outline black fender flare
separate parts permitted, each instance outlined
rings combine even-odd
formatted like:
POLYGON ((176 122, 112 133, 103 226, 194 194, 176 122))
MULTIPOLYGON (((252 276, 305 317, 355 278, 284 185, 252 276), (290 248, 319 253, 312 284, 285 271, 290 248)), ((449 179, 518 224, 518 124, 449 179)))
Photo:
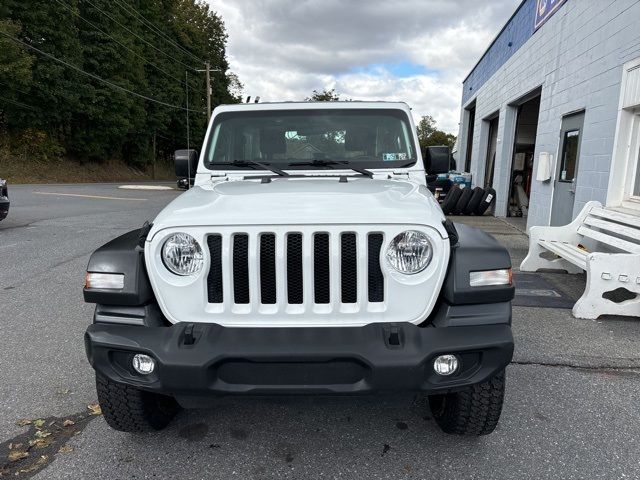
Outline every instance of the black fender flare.
POLYGON ((507 249, 498 243, 496 239, 482 230, 460 223, 455 223, 455 229, 458 235, 458 242, 451 247, 451 254, 448 269, 441 292, 441 298, 450 305, 464 305, 509 302, 514 298, 515 289, 513 285, 503 285, 476 287, 470 287, 470 272, 477 271, 505 269, 511 269, 511 260, 507 249))
POLYGON ((150 227, 147 223, 142 228, 128 232, 114 239, 97 249, 90 257, 87 268, 87 272, 109 273, 117 273, 124 274, 124 288, 120 290, 88 289, 84 288, 83 293, 85 302, 104 305, 137 306, 146 305, 155 299, 153 291, 149 281, 144 260, 144 250, 143 245, 150 227))

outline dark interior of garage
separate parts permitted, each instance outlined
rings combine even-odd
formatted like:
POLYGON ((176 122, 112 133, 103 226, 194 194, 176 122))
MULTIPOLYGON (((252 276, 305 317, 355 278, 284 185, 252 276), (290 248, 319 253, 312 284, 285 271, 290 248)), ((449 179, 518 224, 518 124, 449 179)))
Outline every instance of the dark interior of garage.
POLYGON ((531 182, 533 175, 534 154, 540 105, 540 95, 539 93, 518 106, 518 110, 514 140, 513 156, 511 166, 509 199, 507 215, 511 217, 524 217, 528 216, 529 201, 531 190, 531 182))

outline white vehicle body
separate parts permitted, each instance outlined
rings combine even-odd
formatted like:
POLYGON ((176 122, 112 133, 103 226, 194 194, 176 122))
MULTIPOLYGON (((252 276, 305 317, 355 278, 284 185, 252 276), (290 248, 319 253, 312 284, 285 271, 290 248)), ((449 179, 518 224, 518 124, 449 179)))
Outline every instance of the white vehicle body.
MULTIPOLYGON (((338 177, 354 174, 350 168, 295 170, 296 178, 274 177, 267 183, 261 182, 265 170, 246 169, 212 170, 206 167, 204 149, 200 156, 194 186, 167 206, 155 219, 145 245, 145 260, 150 282, 162 312, 170 322, 216 323, 229 327, 301 327, 362 326, 376 322, 399 322, 422 323, 434 307, 445 277, 450 253, 448 236, 443 224, 445 216, 426 186, 423 160, 417 148, 415 164, 407 168, 373 169, 373 178, 356 177, 340 182, 338 177), (413 275, 402 274, 391 267, 386 258, 386 247, 396 235, 407 230, 417 230, 427 235, 433 247, 433 259, 425 270, 413 275), (161 252, 165 239, 177 232, 185 232, 194 237, 202 247, 205 267, 195 276, 178 276, 168 271, 163 264, 161 252), (318 232, 328 236, 330 302, 314 303, 314 275, 313 238, 318 232), (248 243, 248 272, 249 302, 235 303, 233 292, 232 239, 239 234, 246 236, 248 243), (287 302, 287 237, 293 233, 300 235, 302 246, 302 280, 303 300, 296 304, 287 302), (341 236, 344 232, 355 236, 357 301, 346 303, 341 302, 341 236), (274 239, 276 292, 275 303, 261 303, 261 293, 259 244, 262 235, 269 235, 274 239), (383 236, 378 261, 384 280, 384 300, 370 302, 367 293, 370 263, 367 256, 367 238, 372 233, 383 236), (223 298, 219 303, 210 303, 207 295, 209 267, 211 260, 207 238, 212 235, 221 237, 223 298)), ((208 145, 216 116, 225 112, 244 111, 327 109, 398 109, 406 114, 416 147, 418 142, 408 105, 401 103, 361 102, 306 102, 223 106, 216 109, 204 141, 208 145)))

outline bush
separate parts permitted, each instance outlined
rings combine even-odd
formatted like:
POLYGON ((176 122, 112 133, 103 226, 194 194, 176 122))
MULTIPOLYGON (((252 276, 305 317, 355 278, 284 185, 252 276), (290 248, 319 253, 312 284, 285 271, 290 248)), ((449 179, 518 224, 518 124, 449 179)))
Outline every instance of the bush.
POLYGON ((15 134, 4 134, 3 149, 6 155, 21 161, 49 162, 58 160, 65 155, 65 149, 60 143, 45 132, 33 128, 29 128, 15 134))

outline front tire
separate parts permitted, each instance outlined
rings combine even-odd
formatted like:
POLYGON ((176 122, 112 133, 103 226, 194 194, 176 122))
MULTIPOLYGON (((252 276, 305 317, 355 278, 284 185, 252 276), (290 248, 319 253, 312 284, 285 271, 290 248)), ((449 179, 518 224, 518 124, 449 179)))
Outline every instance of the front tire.
POLYGON ((105 419, 109 426, 117 430, 127 432, 143 432, 164 429, 180 409, 176 401, 171 397, 144 391, 124 384, 114 382, 100 375, 96 375, 96 385, 98 401, 105 419))
POLYGON ((490 434, 495 430, 501 414, 505 388, 505 372, 503 371, 487 381, 454 393, 429 396, 429 403, 432 414, 437 423, 445 433, 462 435, 477 436, 490 434))

